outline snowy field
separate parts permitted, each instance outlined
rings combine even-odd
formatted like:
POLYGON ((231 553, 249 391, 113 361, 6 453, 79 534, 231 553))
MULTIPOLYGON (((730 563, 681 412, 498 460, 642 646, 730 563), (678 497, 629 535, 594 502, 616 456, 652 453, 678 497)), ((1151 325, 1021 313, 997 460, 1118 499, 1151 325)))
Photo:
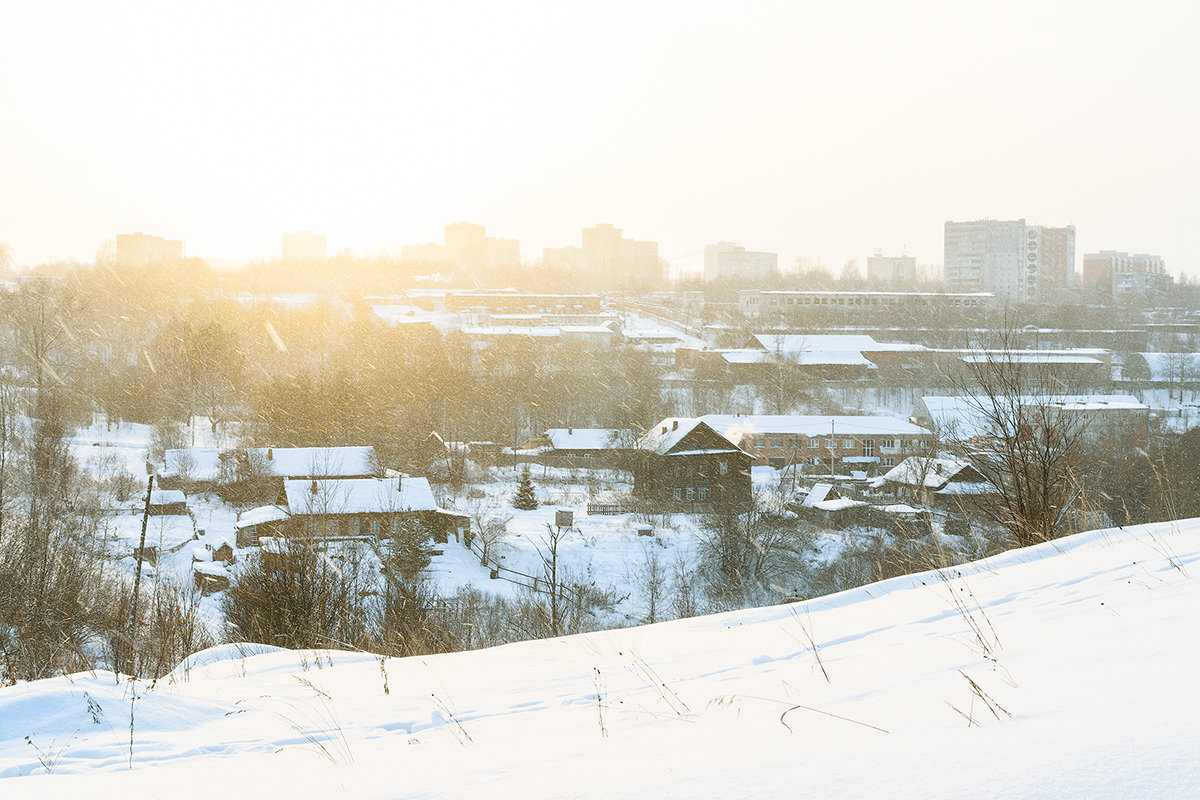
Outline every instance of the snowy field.
POLYGON ((155 685, 130 683, 109 673, 81 674, 0 689, 0 790, 4 797, 581 797, 1194 797, 1200 782, 1197 666, 1200 652, 1194 616, 1200 605, 1200 519, 1172 524, 1093 532, 940 573, 908 576, 808 602, 442 656, 383 660, 365 653, 240 650, 230 645, 200 654, 155 685), (130 698, 135 690, 134 737, 130 770, 130 698))

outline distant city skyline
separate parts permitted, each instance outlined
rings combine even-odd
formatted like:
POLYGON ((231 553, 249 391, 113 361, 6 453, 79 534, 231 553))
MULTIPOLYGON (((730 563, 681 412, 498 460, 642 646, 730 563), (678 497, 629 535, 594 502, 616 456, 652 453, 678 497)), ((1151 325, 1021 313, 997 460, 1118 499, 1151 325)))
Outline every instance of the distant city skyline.
POLYGON ((1200 56, 1190 39, 1200 25, 1200 6, 1180 1, 1138 7, 1102 2, 971 4, 952 3, 830 5, 615 2, 587 15, 568 4, 370 4, 287 13, 270 4, 216 2, 204 10, 135 0, 117 10, 83 3, 10 4, 0 44, 0 90, 0 236, 19 265, 66 259, 90 261, 106 239, 137 230, 186 243, 186 253, 212 261, 276 258, 283 233, 312 229, 327 236, 328 252, 368 253, 441 240, 445 225, 465 219, 519 242, 525 259, 577 241, 580 229, 608 222, 638 239, 655 241, 674 271, 700 272, 706 245, 726 241, 778 255, 781 272, 802 256, 837 272, 851 258, 863 269, 876 249, 940 266, 946 220, 1021 219, 1077 230, 1076 255, 1104 250, 1160 254, 1171 274, 1200 274, 1200 233, 1194 224, 1200 161, 1192 152, 1200 130, 1200 56))

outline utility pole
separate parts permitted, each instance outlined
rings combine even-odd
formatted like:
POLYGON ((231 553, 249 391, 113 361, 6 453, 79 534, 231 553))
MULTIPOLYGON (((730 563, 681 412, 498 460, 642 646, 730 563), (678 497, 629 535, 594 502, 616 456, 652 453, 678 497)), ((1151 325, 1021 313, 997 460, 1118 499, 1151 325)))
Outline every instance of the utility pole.
POLYGON ((131 616, 129 634, 129 659, 130 675, 135 667, 136 657, 135 653, 137 614, 137 610, 141 579, 147 528, 154 480, 154 476, 152 473, 148 478, 147 491, 141 528, 139 548, 137 552, 137 570, 134 583, 131 606, 131 616))
POLYGON ((830 466, 830 478, 832 479, 835 473, 834 466, 834 452, 836 445, 836 440, 835 427, 836 421, 831 417, 831 434, 829 450, 830 466))

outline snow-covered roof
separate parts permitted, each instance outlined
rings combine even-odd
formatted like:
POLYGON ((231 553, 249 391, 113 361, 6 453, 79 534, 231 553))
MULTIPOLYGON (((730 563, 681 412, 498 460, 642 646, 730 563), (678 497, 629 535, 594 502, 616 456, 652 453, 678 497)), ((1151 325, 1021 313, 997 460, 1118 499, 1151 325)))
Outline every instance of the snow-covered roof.
POLYGON ((1098 364, 1103 363, 1100 358, 1075 352, 1033 351, 1014 351, 997 355, 988 353, 973 353, 961 356, 964 363, 987 363, 991 362, 1019 364, 1098 364))
MULTIPOLYGON (((667 418, 649 430, 638 440, 636 447, 641 450, 648 450, 663 456, 669 452, 694 430, 701 426, 708 428, 716 437, 724 438, 720 432, 713 429, 701 418, 667 418)), ((678 453, 683 454, 733 452, 743 452, 731 441, 729 447, 716 449, 711 448, 695 449, 678 453)))
POLYGON ((763 363, 769 355, 761 350, 743 349, 738 350, 730 350, 722 352, 721 357, 728 363, 737 364, 763 363))
POLYGON ((920 513, 920 510, 910 505, 903 503, 898 503, 894 504, 888 504, 875 507, 886 513, 891 514, 903 515, 916 514, 920 513))
POLYGON ((360 478, 325 480, 287 480, 284 484, 287 510, 293 515, 302 514, 390 513, 408 511, 432 511, 438 508, 427 479, 407 477, 400 479, 360 478))
POLYGON ((186 496, 182 491, 176 490, 152 490, 150 494, 150 506, 156 506, 182 504, 186 504, 186 496))
POLYGON ((577 450, 589 450, 612 449, 620 446, 626 432, 616 429, 575 428, 551 428, 546 431, 545 436, 550 442, 553 449, 558 451, 577 450))
POLYGON ((830 494, 836 494, 831 483, 823 482, 818 482, 810 489, 802 503, 802 507, 816 507, 818 503, 824 502, 829 498, 830 494))
POLYGON ((264 523, 287 519, 290 515, 287 510, 278 506, 261 506, 246 511, 239 515, 234 527, 239 530, 264 523))
POLYGON ((217 481, 220 468, 220 450, 214 447, 188 447, 186 448, 166 450, 164 454, 164 468, 160 473, 160 477, 177 477, 184 473, 193 481, 217 481))
POLYGON ((927 436, 931 432, 898 417, 855 415, 706 415, 699 418, 734 443, 739 445, 744 437, 755 435, 833 436, 849 435, 904 436, 927 436))
POLYGON ((824 511, 840 511, 850 508, 869 505, 863 501, 856 500, 849 498, 842 497, 833 499, 821 501, 813 504, 812 507, 824 511))
POLYGON ((361 477, 375 474, 376 464, 374 448, 370 446, 346 446, 338 447, 256 448, 249 451, 259 459, 274 476, 287 478, 310 477, 361 477))
POLYGON ((216 577, 229 577, 228 569, 220 563, 208 561, 195 561, 192 565, 193 571, 204 575, 216 577))
POLYGON ((942 495, 975 495, 992 494, 998 491, 992 484, 985 481, 953 481, 940 489, 936 490, 935 494, 942 495))
POLYGON ((880 343, 867 334, 754 334, 752 340, 766 355, 777 354, 799 365, 857 365, 875 369, 875 364, 864 356, 863 352, 926 350, 924 346, 907 343, 880 343))
MULTIPOLYGON (((958 439, 968 439, 986 434, 988 423, 986 409, 992 408, 993 399, 980 395, 927 395, 922 397, 922 402, 935 428, 945 435, 958 439)), ((1082 394, 1078 395, 1033 395, 1017 397, 1018 403, 1023 406, 1047 405, 1057 407, 1066 411, 1087 412, 1116 411, 1148 411, 1149 407, 1131 395, 1121 394, 1082 394)), ((997 397, 995 402, 1006 403, 1005 397, 997 397)))
POLYGON ((893 483, 911 486, 922 486, 935 490, 941 488, 957 474, 969 465, 964 461, 945 457, 939 458, 909 457, 881 476, 884 483, 893 483))

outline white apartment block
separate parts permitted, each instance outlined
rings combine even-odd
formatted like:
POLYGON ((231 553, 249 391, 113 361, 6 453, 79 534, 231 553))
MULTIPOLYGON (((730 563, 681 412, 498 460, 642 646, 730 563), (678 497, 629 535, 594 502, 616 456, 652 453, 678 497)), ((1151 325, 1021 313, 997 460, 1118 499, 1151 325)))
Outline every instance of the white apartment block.
POLYGON ((868 282, 872 287, 889 289, 911 287, 916 281, 916 258, 911 256, 884 256, 878 251, 874 256, 867 258, 867 276, 868 282))
POLYGON ((778 271, 778 253, 748 251, 740 245, 730 242, 719 242, 705 247, 703 278, 707 282, 723 278, 761 278, 775 275, 778 271))
POLYGON ((1028 225, 1021 219, 1013 221, 986 220, 945 223, 943 282, 945 290, 953 292, 988 292, 1020 302, 1050 302, 1063 290, 1075 288, 1075 226, 1057 228, 1028 225))

